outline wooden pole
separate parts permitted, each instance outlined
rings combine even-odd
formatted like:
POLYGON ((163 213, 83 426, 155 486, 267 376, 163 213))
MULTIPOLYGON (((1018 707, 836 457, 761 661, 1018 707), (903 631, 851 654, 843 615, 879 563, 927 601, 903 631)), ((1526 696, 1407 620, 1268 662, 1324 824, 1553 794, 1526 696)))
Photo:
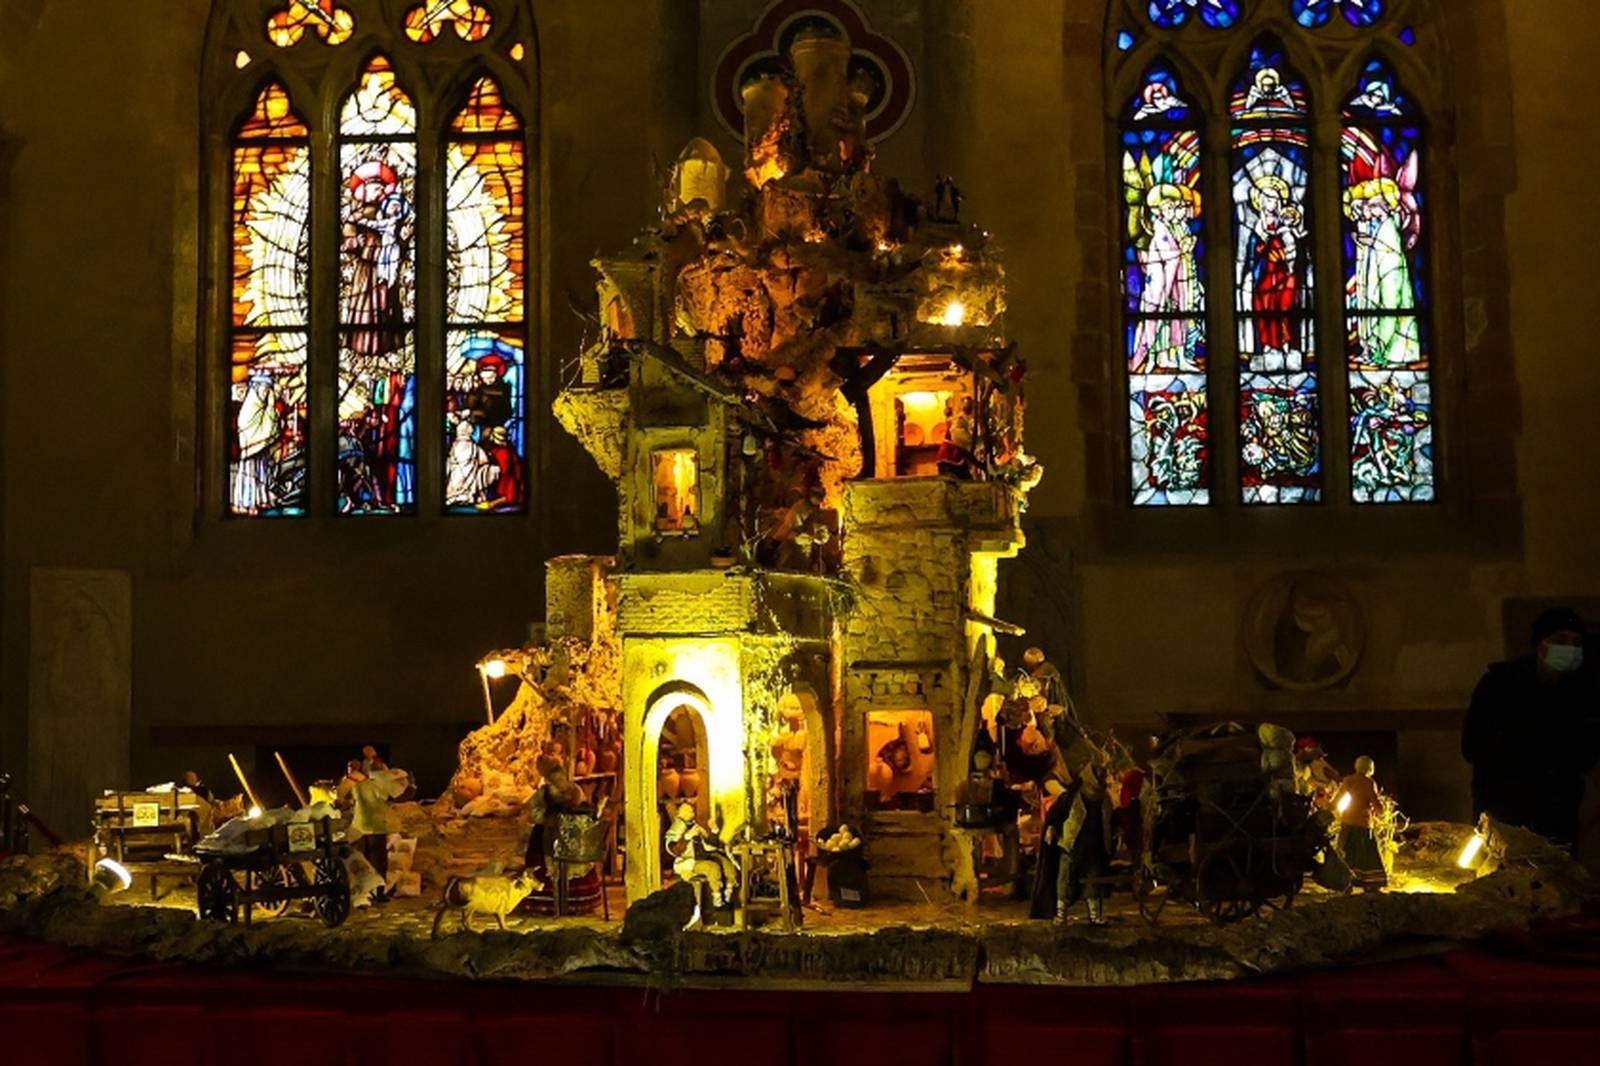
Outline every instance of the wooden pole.
POLYGON ((309 806, 309 801, 287 764, 281 752, 274 751, 274 756, 293 793, 301 807, 309 806))
POLYGON ((231 765, 247 796, 252 806, 263 809, 260 803, 234 754, 230 752, 228 757, 231 765))
POLYGON ((480 664, 478 669, 484 697, 487 723, 493 726, 495 719, 492 692, 486 669, 480 664))

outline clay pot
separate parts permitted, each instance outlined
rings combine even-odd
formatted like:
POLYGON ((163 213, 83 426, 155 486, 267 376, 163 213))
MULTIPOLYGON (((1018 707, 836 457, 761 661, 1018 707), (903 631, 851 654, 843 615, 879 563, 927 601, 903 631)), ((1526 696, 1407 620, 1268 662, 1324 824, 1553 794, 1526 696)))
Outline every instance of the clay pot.
POLYGON ((684 799, 696 799, 700 794, 703 782, 703 772, 697 769, 685 769, 679 775, 679 795, 684 799))
POLYGON ((679 797, 681 784, 680 773, 668 763, 661 771, 658 776, 657 787, 658 796, 667 799, 675 799, 679 797))
POLYGON ((483 782, 476 777, 466 777, 458 780, 452 788, 452 799, 457 807, 462 807, 483 794, 483 782))

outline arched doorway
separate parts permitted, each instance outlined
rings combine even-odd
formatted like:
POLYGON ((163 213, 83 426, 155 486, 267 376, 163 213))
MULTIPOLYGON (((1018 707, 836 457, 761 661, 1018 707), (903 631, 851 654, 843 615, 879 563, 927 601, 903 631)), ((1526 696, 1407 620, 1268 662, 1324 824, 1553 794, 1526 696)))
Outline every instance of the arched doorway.
POLYGON ((643 753, 645 767, 654 767, 654 784, 647 803, 640 805, 649 885, 652 889, 671 879, 671 859, 664 851, 664 834, 680 802, 693 802, 698 822, 713 827, 718 819, 710 787, 710 748, 707 729, 710 708, 703 694, 689 686, 672 686, 658 695, 651 704, 644 721, 643 753))

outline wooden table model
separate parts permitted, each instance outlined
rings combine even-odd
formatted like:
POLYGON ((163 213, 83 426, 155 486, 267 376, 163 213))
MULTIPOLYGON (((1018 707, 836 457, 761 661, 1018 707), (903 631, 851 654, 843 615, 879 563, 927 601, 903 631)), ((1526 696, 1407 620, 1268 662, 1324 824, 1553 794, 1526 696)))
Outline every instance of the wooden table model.
POLYGON ((730 849, 738 865, 740 877, 738 914, 740 928, 749 929, 751 913, 776 913, 784 931, 796 931, 801 923, 800 912, 792 892, 793 878, 793 844, 785 841, 742 841, 734 844, 730 849), (765 883, 776 882, 777 895, 753 895, 752 890, 759 882, 765 883))

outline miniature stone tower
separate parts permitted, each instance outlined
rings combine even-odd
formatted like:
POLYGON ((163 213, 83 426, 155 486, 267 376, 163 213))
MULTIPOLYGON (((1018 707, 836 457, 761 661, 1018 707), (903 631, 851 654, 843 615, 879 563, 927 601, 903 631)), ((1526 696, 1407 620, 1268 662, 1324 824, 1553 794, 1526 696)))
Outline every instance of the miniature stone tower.
POLYGON ((599 335, 554 409, 618 487, 617 632, 621 643, 628 897, 637 898, 661 884, 663 810, 686 800, 726 840, 782 825, 805 839, 843 821, 864 828, 876 893, 975 889, 970 853, 948 822, 956 786, 965 775, 990 666, 997 560, 1022 546, 1017 513, 1039 470, 1021 450, 1021 364, 1002 336, 1003 278, 982 231, 944 218, 873 173, 863 125, 867 100, 849 79, 850 43, 822 27, 796 36, 783 77, 763 76, 746 87, 746 162, 736 191, 714 146, 697 138, 683 153, 664 192, 662 219, 622 255, 598 260, 599 335), (798 783, 780 773, 778 752, 805 754, 798 783))

